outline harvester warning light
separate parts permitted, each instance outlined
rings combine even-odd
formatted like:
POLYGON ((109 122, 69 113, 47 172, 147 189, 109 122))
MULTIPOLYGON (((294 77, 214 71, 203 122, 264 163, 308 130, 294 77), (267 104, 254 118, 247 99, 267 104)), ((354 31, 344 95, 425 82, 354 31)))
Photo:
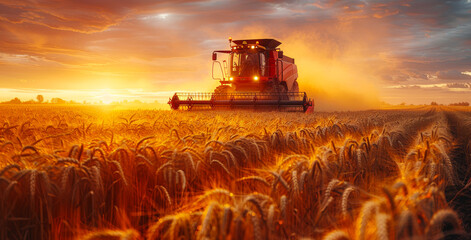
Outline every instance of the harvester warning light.
POLYGON ((230 77, 229 80, 232 81, 233 79, 233 77, 230 77))
POLYGON ((259 77, 258 76, 254 76, 254 80, 257 81, 258 81, 259 77))

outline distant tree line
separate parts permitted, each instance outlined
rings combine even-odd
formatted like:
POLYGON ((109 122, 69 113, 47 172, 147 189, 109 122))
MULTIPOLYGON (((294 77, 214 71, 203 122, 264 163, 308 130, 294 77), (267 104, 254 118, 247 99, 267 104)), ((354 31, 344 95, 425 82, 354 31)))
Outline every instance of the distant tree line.
MULTIPOLYGON (((80 103, 72 100, 68 101, 60 98, 52 98, 49 100, 45 102, 44 97, 43 95, 37 95, 36 100, 30 99, 32 100, 22 101, 17 97, 14 98, 10 100, 2 102, 0 102, 0 104, 82 104, 80 103)), ((125 100, 119 102, 117 101, 111 103, 111 104, 132 105, 140 104, 144 104, 143 102, 137 99, 131 101, 125 100)), ((101 100, 94 103, 86 102, 88 101, 83 101, 83 104, 104 104, 101 100)), ((147 104, 158 104, 158 102, 154 100, 154 103, 144 103, 147 104)))
MULTIPOLYGON (((459 102, 457 103, 450 103, 449 106, 469 106, 469 102, 459 102)), ((439 105, 438 103, 433 101, 432 103, 431 101, 431 105, 433 106, 437 106, 439 105)), ((439 104, 442 105, 444 104, 439 104)))
MULTIPOLYGON (((44 96, 42 95, 37 95, 36 100, 36 101, 32 99, 27 101, 22 101, 17 97, 14 98, 8 101, 2 102, 0 103, 5 104, 40 104, 44 103, 44 96)), ((77 104, 77 102, 73 101, 67 101, 60 98, 52 98, 50 101, 51 104, 77 104)))
POLYGON ((469 103, 467 102, 459 102, 457 103, 452 103, 448 105, 450 106, 469 106, 469 103))

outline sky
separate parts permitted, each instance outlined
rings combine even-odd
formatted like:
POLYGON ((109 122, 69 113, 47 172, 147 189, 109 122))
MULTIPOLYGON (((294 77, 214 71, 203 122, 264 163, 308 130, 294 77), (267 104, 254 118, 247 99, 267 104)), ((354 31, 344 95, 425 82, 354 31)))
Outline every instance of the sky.
POLYGON ((394 104, 428 104, 433 101, 445 104, 464 101, 471 102, 471 0, 375 0, 297 0, 289 1, 267 0, 252 1, 242 0, 210 0, 206 1, 162 0, 99 0, 0 0, 0 101, 18 97, 26 101, 41 93, 46 100, 57 97, 81 102, 135 100, 164 103, 176 91, 198 91, 211 92, 219 83, 211 78, 211 51, 229 49, 228 39, 274 38, 282 42, 281 48, 287 56, 294 58, 298 67, 300 90, 308 93, 320 110, 351 110, 375 108, 382 102, 394 104))

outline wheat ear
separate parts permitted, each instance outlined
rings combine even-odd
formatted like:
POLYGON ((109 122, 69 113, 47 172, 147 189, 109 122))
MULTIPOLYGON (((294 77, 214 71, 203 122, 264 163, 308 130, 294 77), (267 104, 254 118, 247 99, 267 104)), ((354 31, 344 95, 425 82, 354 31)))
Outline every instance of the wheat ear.
POLYGON ((450 209, 443 209, 445 210, 440 210, 434 214, 432 218, 426 231, 427 238, 431 238, 445 234, 448 232, 457 232, 462 230, 461 222, 456 212, 450 209))
POLYGON ((378 212, 379 205, 377 202, 373 201, 368 201, 370 202, 365 203, 362 208, 359 223, 358 240, 364 240, 365 238, 366 229, 368 222, 372 216, 378 212))
POLYGON ((348 199, 351 192, 355 190, 355 188, 351 186, 347 188, 346 188, 342 195, 341 207, 344 218, 348 216, 348 199))
POLYGON ((325 236, 324 236, 323 240, 350 240, 350 238, 348 234, 343 231, 339 230, 335 230, 335 231, 329 233, 325 236))

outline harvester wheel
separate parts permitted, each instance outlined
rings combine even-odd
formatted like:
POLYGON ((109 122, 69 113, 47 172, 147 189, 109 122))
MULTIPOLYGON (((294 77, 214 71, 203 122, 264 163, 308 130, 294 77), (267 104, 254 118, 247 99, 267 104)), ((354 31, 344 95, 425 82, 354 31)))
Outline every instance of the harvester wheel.
POLYGON ((286 82, 282 82, 279 86, 279 97, 284 100, 288 100, 289 98, 287 94, 288 90, 288 88, 286 84, 286 82))
POLYGON ((278 89, 276 84, 272 81, 268 82, 267 83, 262 90, 262 92, 267 93, 271 93, 276 94, 278 93, 278 89))
POLYGON ((288 92, 288 88, 286 82, 281 82, 279 86, 279 91, 280 93, 284 93, 288 92))

